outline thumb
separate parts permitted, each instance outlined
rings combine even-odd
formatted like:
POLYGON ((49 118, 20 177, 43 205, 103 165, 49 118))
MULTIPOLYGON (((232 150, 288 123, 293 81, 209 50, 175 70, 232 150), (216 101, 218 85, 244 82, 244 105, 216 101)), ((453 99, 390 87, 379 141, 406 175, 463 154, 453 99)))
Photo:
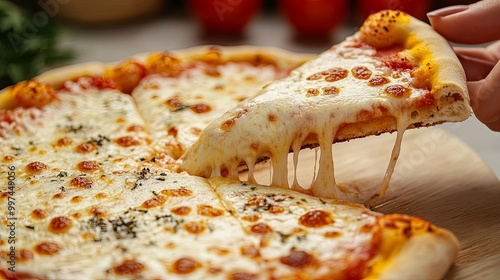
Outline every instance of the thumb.
POLYGON ((465 44, 477 44, 490 42, 500 38, 500 20, 497 19, 500 12, 500 1, 496 0, 483 0, 468 6, 464 5, 451 6, 433 11, 427 14, 429 21, 435 30, 449 40, 453 42, 465 44))

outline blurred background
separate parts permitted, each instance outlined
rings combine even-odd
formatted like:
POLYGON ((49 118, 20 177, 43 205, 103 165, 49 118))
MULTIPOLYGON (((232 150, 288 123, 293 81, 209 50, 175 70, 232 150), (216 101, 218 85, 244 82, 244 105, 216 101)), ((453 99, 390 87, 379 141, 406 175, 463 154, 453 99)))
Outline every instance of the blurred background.
MULTIPOLYGON (((359 27, 368 14, 386 8, 403 10, 426 22, 426 12, 446 6, 472 3, 477 1, 463 0, 246 0, 38 0, 20 0, 16 1, 0 0, 0 89, 21 80, 28 79, 48 69, 65 65, 91 61, 114 62, 138 53, 186 48, 201 45, 253 45, 277 47, 297 52, 319 53, 357 31, 359 27)), ((500 134, 492 132, 473 117, 465 122, 456 124, 447 124, 440 127, 456 135, 475 150, 492 168, 500 178, 500 134)))
POLYGON ((368 14, 385 8, 402 10, 425 21, 427 11, 450 5, 469 4, 475 1, 459 0, 309 0, 116 0, 0 0, 0 89, 15 82, 30 78, 49 67, 97 59, 105 62, 114 61, 139 52, 183 48, 204 44, 238 45, 245 44, 276 46, 294 51, 318 53, 355 32, 368 14))

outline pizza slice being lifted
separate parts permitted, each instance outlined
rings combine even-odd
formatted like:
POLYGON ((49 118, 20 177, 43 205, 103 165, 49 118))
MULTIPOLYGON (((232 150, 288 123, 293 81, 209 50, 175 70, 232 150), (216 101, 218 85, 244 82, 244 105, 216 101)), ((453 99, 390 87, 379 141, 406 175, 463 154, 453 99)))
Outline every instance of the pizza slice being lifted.
POLYGON ((270 84, 258 95, 240 104, 209 125, 201 134, 198 140, 181 158, 180 169, 192 174, 206 177, 217 176, 237 178, 240 165, 247 165, 249 172, 249 182, 255 182, 253 175, 254 165, 263 159, 270 158, 272 167, 272 185, 293 189, 323 197, 338 198, 340 194, 335 185, 332 143, 378 134, 397 131, 397 138, 379 194, 374 196, 370 204, 383 195, 387 188, 399 154, 403 133, 406 129, 465 120, 471 113, 464 72, 449 43, 426 24, 402 12, 388 10, 371 15, 357 33, 291 72, 289 76, 270 84), (295 168, 298 160, 298 152, 301 148, 318 146, 321 152, 318 173, 309 189, 301 188, 296 179, 289 184, 287 173, 287 154, 293 150, 295 168))

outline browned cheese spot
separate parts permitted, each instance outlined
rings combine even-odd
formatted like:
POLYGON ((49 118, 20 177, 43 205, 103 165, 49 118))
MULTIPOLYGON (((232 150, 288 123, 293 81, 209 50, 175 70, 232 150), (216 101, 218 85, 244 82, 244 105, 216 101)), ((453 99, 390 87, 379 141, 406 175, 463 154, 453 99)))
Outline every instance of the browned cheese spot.
POLYGON ((192 191, 189 189, 183 188, 180 188, 176 189, 166 189, 161 191, 161 194, 168 196, 178 197, 183 196, 190 196, 192 195, 192 191))
POLYGON ((281 263, 282 263, 291 267, 298 268, 303 268, 310 265, 314 263, 314 257, 306 252, 302 251, 292 251, 288 256, 284 256, 280 258, 281 263))
POLYGON ((221 126, 221 130, 227 131, 228 130, 234 125, 236 121, 235 118, 233 118, 226 120, 221 126))
POLYGON ((207 66, 204 70, 205 74, 212 77, 220 77, 221 75, 221 74, 218 70, 216 66, 207 66))
POLYGON ((173 263, 172 268, 172 272, 179 274, 187 274, 192 272, 201 267, 200 263, 190 258, 185 257, 177 260, 173 263))
POLYGON ((107 213, 106 212, 104 209, 98 206, 92 206, 87 212, 93 216, 97 216, 99 218, 106 216, 107 213))
POLYGON ((221 166, 220 172, 221 176, 225 178, 229 176, 229 169, 227 167, 223 166, 221 166))
POLYGON ((51 242, 41 242, 34 247, 34 251, 40 255, 44 255, 48 256, 57 254, 60 250, 61 248, 57 243, 51 242))
POLYGON ((38 208, 36 209, 35 209, 31 212, 31 216, 36 219, 43 219, 47 217, 47 212, 45 210, 38 208))
POLYGON ((371 86, 378 86, 389 83, 390 81, 387 77, 379 76, 381 75, 376 75, 368 81, 368 84, 371 86))
POLYGON ((235 124, 237 119, 240 118, 248 112, 248 109, 244 109, 240 111, 235 116, 225 121, 221 126, 221 130, 226 131, 227 131, 235 124))
POLYGON ((176 137, 178 133, 178 129, 174 126, 173 126, 167 129, 168 136, 169 135, 175 137, 176 137))
POLYGON ((52 219, 48 227, 48 230, 56 234, 61 234, 67 232, 71 227, 73 223, 72 220, 65 216, 59 216, 52 219))
POLYGON ((71 145, 73 141, 72 140, 71 138, 67 137, 63 137, 59 139, 54 143, 54 146, 60 147, 67 146, 71 145))
POLYGON ((354 67, 351 71, 354 77, 358 79, 361 79, 366 80, 370 78, 372 74, 372 71, 366 67, 364 66, 356 66, 358 67, 354 67))
POLYGON ((100 168, 98 164, 94 161, 83 161, 77 164, 77 169, 82 172, 86 173, 90 173, 98 171, 100 168))
POLYGON ((199 205, 198 208, 198 214, 209 217, 215 217, 220 216, 225 212, 222 210, 209 205, 199 205))
POLYGON ((82 201, 83 201, 84 198, 81 196, 75 196, 71 198, 71 202, 74 203, 78 203, 82 201))
POLYGON ((262 201, 263 203, 263 199, 259 197, 255 196, 254 196, 249 199, 248 200, 246 204, 248 206, 257 206, 261 204, 262 201))
POLYGON ((251 149, 257 151, 259 148, 259 143, 255 143, 255 142, 251 144, 250 147, 251 149))
POLYGON ((185 216, 190 214, 191 210, 191 208, 187 206, 179 206, 171 209, 170 210, 172 213, 181 216, 185 216))
POLYGON ((124 136, 114 140, 115 143, 120 146, 125 147, 135 146, 140 145, 140 141, 135 138, 131 136, 124 136))
POLYGON ((221 256, 226 255, 230 253, 230 250, 226 248, 216 247, 218 246, 214 246, 207 248, 209 252, 214 252, 218 255, 221 256))
POLYGON ((255 274, 244 272, 235 272, 228 275, 228 280, 256 280, 260 278, 255 274))
POLYGON ((115 274, 122 276, 134 276, 139 274, 145 269, 144 265, 140 263, 133 260, 125 260, 123 263, 113 268, 115 274))
POLYGON ((9 162, 13 160, 14 158, 14 157, 9 155, 5 155, 2 160, 5 162, 9 162))
POLYGON ((324 233, 324 236, 327 238, 333 238, 341 236, 341 233, 337 231, 328 231, 324 233))
POLYGON ((272 114, 269 114, 268 116, 268 120, 271 122, 276 122, 277 118, 277 116, 272 114))
POLYGON ((390 85, 385 88, 385 93, 391 96, 396 97, 407 97, 411 93, 411 89, 408 88, 401 85, 390 85))
POLYGON ((190 110, 198 114, 206 113, 207 112, 211 111, 211 107, 210 106, 206 104, 201 103, 199 104, 191 105, 190 110))
POLYGON ((120 117, 116 119, 116 122, 119 123, 125 123, 126 121, 126 119, 122 117, 120 117))
POLYGON ((28 164, 25 169, 28 173, 35 174, 40 174, 40 173, 48 168, 48 166, 41 162, 36 161, 28 164))
POLYGON ((345 69, 338 67, 337 67, 321 72, 321 74, 325 76, 325 80, 328 82, 333 82, 346 78, 348 74, 348 71, 345 69))
POLYGON ((167 197, 162 195, 158 195, 143 202, 142 205, 143 208, 152 208, 164 205, 167 199, 167 197))
POLYGON ((92 187, 93 183, 94 182, 90 179, 85 177, 79 176, 80 177, 76 177, 71 180, 70 183, 71 186, 83 189, 88 189, 92 187))
POLYGON ((145 128, 141 125, 131 125, 127 128, 127 132, 138 132, 145 131, 145 128))
POLYGON ((259 220, 260 218, 260 216, 256 214, 254 214, 250 215, 242 216, 241 219, 247 221, 251 222, 255 222, 259 220))
POLYGON ((310 89, 307 89, 306 93, 306 97, 309 97, 318 96, 320 92, 319 91, 318 89, 308 88, 310 89))
POLYGON ((208 273, 211 274, 217 274, 221 272, 222 272, 222 268, 216 267, 209 267, 207 270, 208 273))
POLYGON ((25 249, 21 249, 21 250, 16 252, 16 261, 19 262, 24 262, 33 259, 33 253, 30 251, 25 249))
POLYGON ((179 96, 174 96, 166 101, 165 104, 169 107, 171 111, 179 111, 183 109, 183 108, 187 108, 185 104, 182 101, 179 96))
POLYGON ((7 199, 5 198, 9 197, 9 193, 5 192, 4 192, 0 194, 0 199, 7 199))
POLYGON ((199 136, 202 130, 198 128, 195 127, 191 127, 190 130, 191 134, 198 136, 199 136))
POLYGON ((309 227, 322 227, 328 225, 333 224, 334 220, 331 214, 328 212, 321 210, 314 210, 306 213, 299 218, 299 223, 304 226, 309 227))
POLYGON ((60 192, 61 193, 54 194, 52 198, 53 199, 61 199, 65 196, 64 193, 60 192))
POLYGON ((95 194, 95 198, 98 199, 104 199, 108 197, 109 196, 105 193, 100 192, 100 193, 95 194))
POLYGON ((147 58, 146 65, 147 70, 151 73, 159 73, 170 77, 174 77, 178 75, 183 72, 184 66, 181 60, 171 54, 162 52, 163 53, 156 53, 151 55, 147 58))
POLYGON ((75 149, 78 153, 90 153, 96 150, 98 148, 92 143, 81 143, 83 144, 79 144, 75 149))
POLYGON ((279 214, 284 212, 285 211, 285 207, 277 205, 272 205, 269 209, 268 211, 273 214, 279 214))
POLYGON ((200 234, 205 231, 206 227, 206 226, 204 223, 200 222, 189 222, 184 225, 184 229, 190 233, 195 234, 200 234))
POLYGON ((271 227, 264 223, 258 223, 252 226, 251 225, 250 231, 256 234, 262 235, 266 235, 272 233, 273 231, 271 227))
POLYGON ((307 77, 306 79, 309 80, 318 80, 322 78, 324 76, 320 73, 316 73, 314 74, 313 74, 307 77))
POLYGON ((240 249, 241 254, 244 256, 252 258, 256 258, 260 256, 260 251, 256 247, 252 245, 247 245, 249 246, 242 246, 240 249))
POLYGON ((338 95, 340 93, 340 89, 334 86, 331 86, 323 88, 323 94, 326 95, 338 95))

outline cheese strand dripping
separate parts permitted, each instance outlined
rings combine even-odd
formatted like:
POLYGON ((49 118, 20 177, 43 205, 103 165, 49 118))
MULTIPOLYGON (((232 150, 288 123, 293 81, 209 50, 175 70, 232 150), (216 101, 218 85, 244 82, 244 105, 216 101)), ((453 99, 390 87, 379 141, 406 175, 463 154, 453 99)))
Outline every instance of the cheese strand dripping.
POLYGON ((379 190, 379 193, 372 196, 365 204, 368 207, 373 207, 376 202, 385 195, 385 193, 389 186, 392 176, 394 172, 397 161, 398 160, 401 148, 403 136, 408 127, 411 123, 410 117, 406 114, 399 114, 400 118, 397 118, 397 133, 395 142, 391 153, 391 157, 379 190))

